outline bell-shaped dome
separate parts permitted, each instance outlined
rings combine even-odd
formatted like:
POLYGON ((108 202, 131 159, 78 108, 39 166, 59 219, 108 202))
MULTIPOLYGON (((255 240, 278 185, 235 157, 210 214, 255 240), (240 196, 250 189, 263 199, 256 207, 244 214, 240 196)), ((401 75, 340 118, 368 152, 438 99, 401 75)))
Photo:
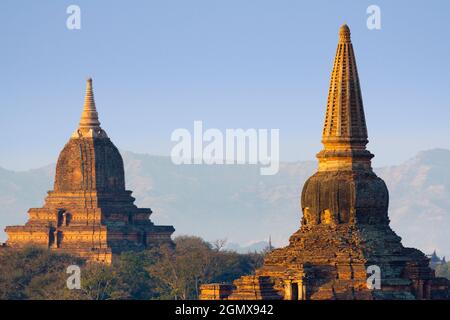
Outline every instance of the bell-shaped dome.
POLYGON ((57 163, 54 187, 54 192, 69 192, 96 191, 110 193, 115 193, 125 190, 125 184, 123 160, 118 150, 114 145, 100 126, 100 124, 94 100, 92 85, 92 79, 88 79, 87 82, 85 103, 79 127, 75 132, 60 154, 57 163))
POLYGON ((363 223, 372 224, 379 223, 384 224, 389 222, 388 217, 388 205, 389 199, 388 190, 383 180, 371 172, 345 171, 339 172, 318 172, 308 179, 304 185, 301 198, 303 215, 302 224, 305 225, 328 224, 351 223, 363 223))
POLYGON ((59 156, 56 169, 54 188, 55 192, 97 191, 104 192, 113 193, 125 190, 124 169, 122 158, 118 150, 110 140, 109 138, 81 138, 71 138, 62 151, 59 156))

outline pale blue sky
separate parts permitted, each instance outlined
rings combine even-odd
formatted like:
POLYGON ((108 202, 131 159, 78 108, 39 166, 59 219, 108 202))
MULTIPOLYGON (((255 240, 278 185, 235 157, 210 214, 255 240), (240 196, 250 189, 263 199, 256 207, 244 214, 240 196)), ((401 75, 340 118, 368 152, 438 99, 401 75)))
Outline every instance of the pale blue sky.
POLYGON ((280 128, 282 160, 310 160, 321 149, 320 139, 330 74, 338 38, 338 27, 345 22, 350 26, 360 75, 370 139, 369 149, 376 154, 375 166, 398 163, 413 156, 417 151, 437 147, 450 148, 450 48, 449 33, 450 1, 317 1, 257 0, 81 1, 40 1, 0 0, 0 88, 0 127, 2 131, 0 142, 0 166, 9 169, 22 170, 55 162, 59 152, 77 125, 81 111, 86 77, 93 76, 97 105, 103 127, 120 149, 168 156, 171 148, 170 133, 177 128, 192 128, 194 120, 203 120, 205 128, 280 128), (81 7, 82 30, 72 32, 66 28, 66 7, 74 3, 81 7), (371 31, 366 28, 366 9, 371 3, 381 6, 382 30, 371 31))

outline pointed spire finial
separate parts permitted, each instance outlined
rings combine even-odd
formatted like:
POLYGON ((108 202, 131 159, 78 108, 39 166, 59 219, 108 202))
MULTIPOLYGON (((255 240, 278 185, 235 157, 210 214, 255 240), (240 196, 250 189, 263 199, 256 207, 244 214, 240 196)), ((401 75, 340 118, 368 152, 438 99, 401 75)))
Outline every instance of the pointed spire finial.
POLYGON ((86 85, 85 98, 83 110, 78 129, 74 134, 73 137, 77 137, 81 136, 88 137, 106 137, 106 133, 101 129, 97 111, 95 103, 92 83, 92 79, 90 76, 86 81, 86 85))
POLYGON ((80 122, 80 128, 97 128, 101 125, 98 119, 98 114, 96 109, 93 91, 92 82, 92 78, 88 78, 86 82, 86 89, 84 107, 82 115, 80 122))
POLYGON ((339 42, 351 42, 351 34, 350 29, 347 24, 343 24, 340 28, 339 32, 340 38, 339 42))

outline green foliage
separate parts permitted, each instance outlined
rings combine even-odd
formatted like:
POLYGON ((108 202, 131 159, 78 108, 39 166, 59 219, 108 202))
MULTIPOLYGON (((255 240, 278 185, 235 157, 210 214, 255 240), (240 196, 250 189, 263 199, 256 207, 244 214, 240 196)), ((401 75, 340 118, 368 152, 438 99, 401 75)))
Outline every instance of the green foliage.
POLYGON ((112 265, 89 263, 80 258, 66 254, 60 254, 47 249, 31 247, 20 249, 7 248, 0 250, 0 300, 7 299, 44 299, 55 300, 70 299, 93 300, 132 299, 198 299, 200 283, 229 282, 245 274, 250 274, 262 264, 263 255, 255 253, 249 254, 240 254, 222 249, 224 242, 217 242, 212 245, 197 237, 180 236, 174 239, 174 245, 166 245, 140 252, 125 252, 115 259, 112 265), (66 283, 69 276, 66 272, 69 265, 78 265, 81 269, 81 289, 68 290, 66 283))
POLYGON ((135 253, 137 252, 124 252, 111 266, 95 263, 89 263, 82 269, 81 286, 81 290, 72 290, 75 295, 71 297, 76 299, 99 300, 105 300, 128 299, 143 300, 154 299, 158 297, 158 293, 154 288, 154 280, 146 269, 149 264, 146 252, 135 253))
POLYGON ((12 299, 16 300, 23 299, 63 299, 71 295, 66 286, 66 281, 67 277, 66 270, 67 266, 76 264, 81 266, 85 263, 82 259, 65 254, 56 254, 45 249, 32 247, 28 247, 21 250, 3 249, 0 252, 0 299, 12 299))
POLYGON ((151 274, 158 280, 160 284, 159 291, 161 298, 170 299, 197 299, 199 294, 199 287, 202 283, 223 282, 231 282, 235 279, 245 274, 250 274, 258 267, 262 264, 262 255, 256 253, 252 254, 240 254, 228 251, 222 251, 222 246, 214 246, 197 237, 181 236, 174 239, 175 247, 167 246, 148 252, 154 262, 148 269, 151 274))

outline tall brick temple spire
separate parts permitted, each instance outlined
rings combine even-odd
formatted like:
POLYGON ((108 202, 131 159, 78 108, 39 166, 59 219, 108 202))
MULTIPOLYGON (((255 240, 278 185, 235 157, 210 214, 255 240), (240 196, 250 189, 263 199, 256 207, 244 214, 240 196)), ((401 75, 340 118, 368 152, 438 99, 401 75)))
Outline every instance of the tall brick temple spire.
POLYGON ((338 43, 331 76, 322 137, 323 149, 317 154, 318 162, 318 172, 309 179, 304 185, 302 195, 303 224, 328 223, 378 223, 387 225, 389 221, 388 214, 388 190, 383 180, 376 176, 371 167, 371 159, 375 156, 367 150, 368 136, 361 91, 355 56, 351 39, 351 33, 349 27, 345 24, 340 27, 338 43), (371 188, 370 193, 364 191, 360 184, 365 184, 371 188))
POLYGON ((80 136, 100 136, 107 137, 106 132, 100 127, 100 123, 98 114, 95 103, 94 95, 93 91, 92 78, 88 78, 86 81, 86 88, 84 105, 83 110, 79 124, 79 128, 75 132, 73 136, 75 137, 80 136))
POLYGON ((350 30, 347 25, 343 25, 340 29, 340 36, 333 67, 330 84, 323 134, 323 143, 330 142, 353 143, 358 142, 363 143, 367 143, 367 132, 360 86, 356 62, 350 35, 350 30))
POLYGON ((92 78, 88 78, 86 82, 86 89, 84 107, 82 115, 80 122, 80 128, 100 128, 100 123, 98 118, 98 114, 96 109, 93 90, 92 83, 92 78))
POLYGON ((171 243, 171 234, 175 231, 172 226, 155 226, 149 218, 152 212, 149 208, 138 208, 134 203, 132 192, 125 189, 125 177, 123 160, 119 151, 100 126, 92 88, 92 79, 88 78, 84 106, 79 126, 61 151, 57 163, 53 190, 49 191, 42 208, 31 208, 28 212, 30 217, 24 226, 9 226, 5 230, 8 235, 7 245, 11 247, 20 247, 31 244, 79 255, 89 260, 110 263, 116 255, 129 250, 138 250, 163 243, 171 243))
POLYGON ((373 156, 366 148, 368 137, 361 92, 355 56, 351 39, 350 29, 347 25, 343 25, 340 29, 339 34, 339 40, 336 52, 330 83, 322 139, 324 150, 318 154, 319 166, 320 171, 340 169, 370 169, 370 160, 373 156))
POLYGON ((255 275, 244 276, 234 281, 233 285, 211 284, 202 286, 201 299, 280 299, 295 300, 338 299, 439 299, 450 298, 450 282, 446 279, 435 277, 426 256, 417 249, 402 247, 401 240, 389 226, 388 209, 389 198, 387 186, 372 170, 370 161, 373 156, 366 148, 368 137, 356 64, 348 26, 344 25, 339 30, 339 41, 331 77, 322 141, 324 149, 317 154, 319 162, 318 171, 305 182, 301 197, 302 216, 300 229, 291 236, 287 247, 273 250, 266 255, 264 266, 256 271, 255 275), (367 269, 370 265, 380 267, 381 287, 372 289, 367 286, 367 269))

